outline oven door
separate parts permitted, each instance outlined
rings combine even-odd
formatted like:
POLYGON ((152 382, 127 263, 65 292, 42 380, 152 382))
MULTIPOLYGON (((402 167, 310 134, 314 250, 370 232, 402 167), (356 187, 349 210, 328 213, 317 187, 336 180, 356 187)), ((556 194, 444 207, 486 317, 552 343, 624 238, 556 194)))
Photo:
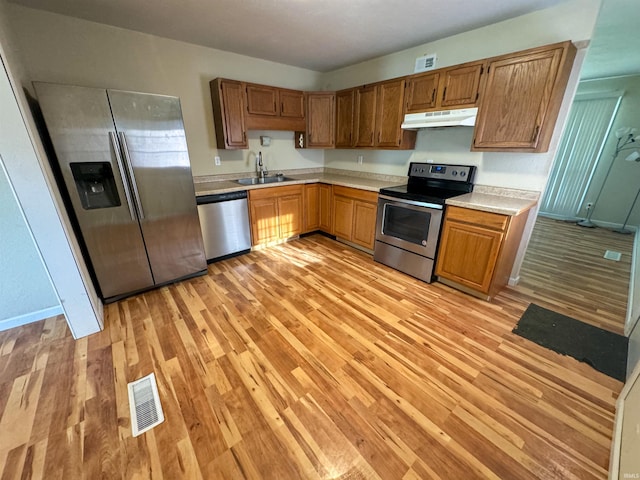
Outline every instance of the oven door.
POLYGON ((434 259, 437 247, 443 212, 443 206, 435 204, 419 202, 395 198, 379 194, 376 230, 376 240, 429 258, 434 259))

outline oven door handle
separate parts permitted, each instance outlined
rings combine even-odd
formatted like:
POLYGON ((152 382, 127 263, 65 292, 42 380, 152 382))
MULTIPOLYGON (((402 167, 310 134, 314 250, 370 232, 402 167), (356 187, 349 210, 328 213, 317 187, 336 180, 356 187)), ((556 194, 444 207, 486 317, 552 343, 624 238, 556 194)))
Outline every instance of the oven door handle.
POLYGON ((436 204, 432 203, 415 201, 379 194, 379 199, 382 199, 402 204, 406 204, 435 209, 442 210, 444 209, 443 205, 436 204))

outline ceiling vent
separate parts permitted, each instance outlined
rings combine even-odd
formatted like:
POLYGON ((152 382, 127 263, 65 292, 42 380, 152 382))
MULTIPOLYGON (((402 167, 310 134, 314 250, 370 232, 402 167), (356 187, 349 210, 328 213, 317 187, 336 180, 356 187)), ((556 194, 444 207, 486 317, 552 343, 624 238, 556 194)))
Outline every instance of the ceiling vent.
POLYGON ((437 54, 433 53, 435 54, 431 54, 416 58, 415 64, 414 73, 418 73, 426 71, 435 69, 436 67, 437 54))

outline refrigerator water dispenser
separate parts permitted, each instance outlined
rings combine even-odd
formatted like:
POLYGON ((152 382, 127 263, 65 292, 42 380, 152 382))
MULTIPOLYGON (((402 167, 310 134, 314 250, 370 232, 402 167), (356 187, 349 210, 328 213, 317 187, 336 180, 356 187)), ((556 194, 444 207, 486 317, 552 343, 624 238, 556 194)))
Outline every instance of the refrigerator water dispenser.
POLYGON ((80 163, 69 163, 82 206, 86 210, 103 208, 116 207, 121 205, 114 178, 111 164, 107 162, 84 162, 80 163))

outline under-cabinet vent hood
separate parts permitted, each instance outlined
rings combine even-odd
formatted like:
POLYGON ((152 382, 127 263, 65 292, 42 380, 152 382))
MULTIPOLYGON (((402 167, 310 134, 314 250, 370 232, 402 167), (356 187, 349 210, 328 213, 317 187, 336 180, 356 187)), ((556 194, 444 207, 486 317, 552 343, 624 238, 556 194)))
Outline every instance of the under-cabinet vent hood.
POLYGON ((457 126, 474 126, 476 119, 478 108, 469 108, 467 109, 459 109, 418 113, 406 114, 403 122, 401 126, 404 129, 414 129, 440 127, 457 126))

